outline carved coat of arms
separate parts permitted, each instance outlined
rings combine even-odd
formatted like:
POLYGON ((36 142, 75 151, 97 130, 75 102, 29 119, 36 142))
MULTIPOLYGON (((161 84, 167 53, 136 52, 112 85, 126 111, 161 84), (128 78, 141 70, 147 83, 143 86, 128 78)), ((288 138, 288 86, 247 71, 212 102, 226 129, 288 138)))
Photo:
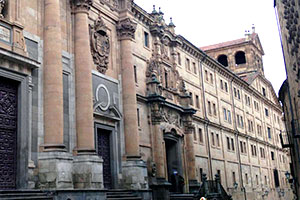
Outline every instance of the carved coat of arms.
POLYGON ((107 70, 109 61, 110 45, 109 37, 107 34, 107 28, 102 19, 100 17, 95 21, 94 25, 90 25, 91 45, 91 51, 94 63, 96 66, 98 71, 101 73, 105 74, 106 70, 107 70))

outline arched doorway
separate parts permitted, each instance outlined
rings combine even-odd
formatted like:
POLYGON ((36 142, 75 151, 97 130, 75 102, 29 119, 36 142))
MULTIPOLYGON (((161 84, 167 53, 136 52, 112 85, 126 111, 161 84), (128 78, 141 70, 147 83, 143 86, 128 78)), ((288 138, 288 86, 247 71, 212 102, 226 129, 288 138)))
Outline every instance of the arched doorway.
POLYGON ((170 133, 165 133, 164 136, 165 146, 166 158, 166 162, 167 170, 168 180, 172 185, 171 192, 180 192, 180 189, 174 185, 174 172, 176 172, 179 176, 183 177, 182 160, 182 154, 181 156, 182 148, 182 142, 181 138, 177 135, 175 130, 173 128, 170 133))

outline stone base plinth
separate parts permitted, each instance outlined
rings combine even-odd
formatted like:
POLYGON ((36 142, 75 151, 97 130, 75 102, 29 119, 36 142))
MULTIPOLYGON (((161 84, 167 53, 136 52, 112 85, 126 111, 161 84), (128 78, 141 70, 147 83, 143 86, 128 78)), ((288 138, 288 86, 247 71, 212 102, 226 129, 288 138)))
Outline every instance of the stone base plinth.
POLYGON ((72 175, 72 165, 73 163, 72 154, 64 152, 41 152, 39 155, 38 167, 39 169, 39 182, 38 187, 41 189, 69 189, 73 188, 72 175))
POLYGON ((73 166, 73 176, 74 188, 79 189, 100 189, 104 188, 103 181, 103 160, 97 155, 78 155, 74 157, 73 166))
POLYGON ((127 189, 139 190, 143 189, 147 189, 149 188, 148 183, 147 167, 146 163, 143 160, 136 158, 138 159, 128 159, 123 163, 122 168, 123 186, 127 189))
POLYGON ((153 199, 158 200, 169 200, 170 198, 170 193, 169 191, 171 187, 171 185, 166 179, 162 178, 153 178, 152 182, 150 186, 153 192, 153 199))
POLYGON ((189 193, 196 194, 199 192, 200 184, 197 180, 189 180, 189 193))

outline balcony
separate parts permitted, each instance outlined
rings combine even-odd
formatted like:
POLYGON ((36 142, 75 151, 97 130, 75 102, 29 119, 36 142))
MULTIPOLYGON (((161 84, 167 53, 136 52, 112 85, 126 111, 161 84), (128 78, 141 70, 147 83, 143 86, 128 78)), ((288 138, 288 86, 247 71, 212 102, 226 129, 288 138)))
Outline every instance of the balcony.
POLYGON ((282 147, 283 148, 290 148, 294 145, 292 145, 291 137, 290 133, 287 133, 283 135, 284 134, 280 133, 280 139, 282 147))

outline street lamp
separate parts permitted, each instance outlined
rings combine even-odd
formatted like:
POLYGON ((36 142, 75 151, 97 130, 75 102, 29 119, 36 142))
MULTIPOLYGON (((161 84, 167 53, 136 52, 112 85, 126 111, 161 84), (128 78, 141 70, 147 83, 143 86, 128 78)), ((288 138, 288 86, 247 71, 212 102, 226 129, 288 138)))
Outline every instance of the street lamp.
POLYGON ((290 180, 290 176, 291 174, 287 171, 285 174, 286 178, 289 180, 290 180))
POLYGON ((234 189, 237 189, 238 187, 238 183, 236 181, 234 184, 234 189))

